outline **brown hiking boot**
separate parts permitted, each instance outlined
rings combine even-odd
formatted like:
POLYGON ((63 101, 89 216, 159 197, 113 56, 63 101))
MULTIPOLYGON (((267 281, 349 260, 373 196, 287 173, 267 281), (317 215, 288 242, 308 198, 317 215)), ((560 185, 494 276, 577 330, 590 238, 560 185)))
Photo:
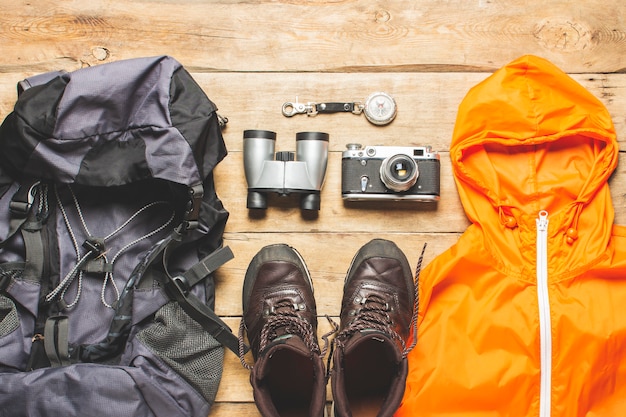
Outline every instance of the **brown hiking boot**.
MULTIPOLYGON (((239 340, 243 341, 243 332, 245 328, 255 361, 254 367, 247 366, 251 371, 250 379, 257 408, 264 417, 299 417, 320 416, 324 414, 326 387, 326 379, 322 353, 317 341, 317 328, 316 307, 310 275, 303 260, 296 250, 284 244, 265 246, 252 260, 245 275, 243 290, 243 316, 239 340)), ((242 363, 246 366, 241 353, 242 363)))
POLYGON ((335 350, 333 354, 332 387, 335 417, 375 417, 392 416, 398 407, 403 396, 408 368, 406 356, 408 352, 405 342, 409 337, 414 320, 415 286, 407 259, 400 249, 391 241, 376 239, 363 246, 355 256, 346 276, 340 318, 340 328, 335 340, 335 350))

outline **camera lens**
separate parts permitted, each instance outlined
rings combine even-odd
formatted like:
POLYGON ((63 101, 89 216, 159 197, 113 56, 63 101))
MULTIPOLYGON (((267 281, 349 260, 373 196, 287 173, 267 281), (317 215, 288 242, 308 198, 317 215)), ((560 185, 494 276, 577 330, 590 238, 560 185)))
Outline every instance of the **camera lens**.
POLYGON ((419 174, 417 165, 414 159, 407 155, 402 154, 398 154, 386 158, 382 163, 380 169, 380 176, 381 180, 387 188, 397 192, 406 191, 415 185, 419 174))

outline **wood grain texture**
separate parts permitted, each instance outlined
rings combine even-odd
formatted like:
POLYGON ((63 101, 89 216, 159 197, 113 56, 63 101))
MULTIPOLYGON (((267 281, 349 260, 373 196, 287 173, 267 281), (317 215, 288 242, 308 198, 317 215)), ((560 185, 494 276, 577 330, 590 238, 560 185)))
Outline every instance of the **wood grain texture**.
MULTIPOLYGON (((437 151, 445 151, 449 148, 458 106, 470 88, 488 77, 490 73, 391 73, 337 73, 333 74, 287 73, 192 73, 193 77, 219 108, 219 112, 229 120, 224 136, 230 152, 242 151, 242 132, 247 129, 265 129, 277 132, 277 149, 295 150, 295 133, 301 131, 321 131, 330 133, 330 151, 342 152, 348 143, 403 145, 409 146, 430 145, 437 151), (322 114, 312 117, 297 115, 290 118, 282 116, 281 109, 283 103, 296 101, 296 96, 300 102, 347 101, 363 101, 373 91, 385 91, 392 94, 398 105, 398 115, 390 125, 381 127, 368 123, 363 115, 343 114, 322 114)), ((626 74, 572 74, 574 78, 604 103, 612 116, 622 147, 626 147, 626 74)), ((0 114, 8 114, 16 103, 16 82, 39 71, 33 70, 29 72, 0 73, 0 114)))
MULTIPOLYGON (((622 0, 552 1, 504 0, 417 0, 256 0, 97 0, 85 1, 17 0, 0 2, 0 119, 10 113, 16 98, 16 82, 29 75, 52 70, 71 70, 139 56, 172 55, 181 62, 229 121, 223 135, 230 153, 215 170, 216 189, 230 215, 224 238, 236 257, 217 271, 216 310, 236 332, 240 322, 242 282, 249 262, 262 246, 278 242, 291 244, 301 252, 313 276, 321 334, 330 328, 324 314, 337 319, 345 272, 358 248, 375 236, 397 241, 413 266, 426 242, 425 264, 454 244, 469 224, 456 191, 448 153, 459 103, 470 88, 513 59, 526 54, 535 54, 551 60, 601 100, 613 118, 620 144, 626 151, 626 9, 622 0), (247 186, 243 174, 242 135, 245 129, 265 129, 277 132, 277 150, 294 150, 297 131, 321 131, 330 133, 330 154, 320 213, 302 213, 296 197, 270 196, 269 209, 258 213, 245 208, 247 186), (341 152, 351 143, 415 146, 430 145, 441 154, 441 200, 436 204, 394 203, 345 204, 341 199, 340 170, 341 152), (279 109, 286 101, 362 101, 372 91, 386 91, 395 97, 399 110, 396 119, 386 127, 372 126, 364 117, 348 114, 283 117, 279 109)), ((254 404, 247 372, 232 353, 226 352, 224 374, 212 416, 260 416, 254 404)), ((617 223, 626 224, 626 152, 621 152, 619 165, 610 182, 617 223)))
POLYGON ((544 56, 569 72, 617 72, 625 70, 626 34, 623 25, 626 13, 621 0, 573 2, 566 0, 544 2, 479 0, 470 2, 462 0, 409 2, 396 0, 237 1, 157 0, 131 1, 119 0, 69 1, 65 2, 17 0, 0 4, 0 37, 4 40, 0 72, 34 68, 42 70, 65 66, 76 67, 141 55, 172 54, 191 69, 199 71, 340 72, 382 71, 409 72, 490 71, 523 54, 530 53, 544 56))

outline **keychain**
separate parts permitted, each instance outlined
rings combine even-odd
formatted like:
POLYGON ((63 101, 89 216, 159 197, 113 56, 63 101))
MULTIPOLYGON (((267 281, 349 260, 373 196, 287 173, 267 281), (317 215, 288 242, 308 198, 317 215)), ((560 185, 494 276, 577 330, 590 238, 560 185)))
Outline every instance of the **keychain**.
POLYGON ((368 121, 375 125, 383 126, 390 123, 395 117, 397 112, 397 108, 395 100, 389 94, 382 92, 375 92, 368 96, 364 103, 358 102, 339 102, 317 103, 310 102, 304 103, 298 102, 297 96, 295 102, 285 102, 282 107, 282 112, 284 116, 291 117, 297 114, 306 114, 309 116, 314 116, 321 113, 330 113, 347 112, 359 115, 363 113, 368 121))

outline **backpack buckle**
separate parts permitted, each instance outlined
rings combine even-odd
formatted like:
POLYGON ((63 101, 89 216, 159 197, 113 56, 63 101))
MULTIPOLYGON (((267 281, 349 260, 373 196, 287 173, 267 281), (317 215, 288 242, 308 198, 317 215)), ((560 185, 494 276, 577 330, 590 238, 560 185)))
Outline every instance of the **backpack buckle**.
POLYGON ((36 193, 37 193, 37 188, 41 183, 37 181, 30 186, 26 195, 22 192, 22 188, 16 192, 9 204, 9 209, 12 214, 19 216, 25 217, 28 213, 34 202, 36 193))
POLYGON ((202 184, 198 184, 188 188, 189 195, 189 199, 185 213, 183 225, 184 223, 184 230, 196 229, 198 226, 198 220, 203 199, 204 193, 204 189, 202 184))
POLYGON ((190 286, 188 280, 183 276, 179 275, 174 277, 171 280, 179 292, 185 296, 189 294, 190 290, 190 286))
POLYGON ((9 209, 12 214, 20 216, 26 216, 26 215, 29 211, 32 204, 27 202, 19 201, 11 201, 9 204, 9 209))

